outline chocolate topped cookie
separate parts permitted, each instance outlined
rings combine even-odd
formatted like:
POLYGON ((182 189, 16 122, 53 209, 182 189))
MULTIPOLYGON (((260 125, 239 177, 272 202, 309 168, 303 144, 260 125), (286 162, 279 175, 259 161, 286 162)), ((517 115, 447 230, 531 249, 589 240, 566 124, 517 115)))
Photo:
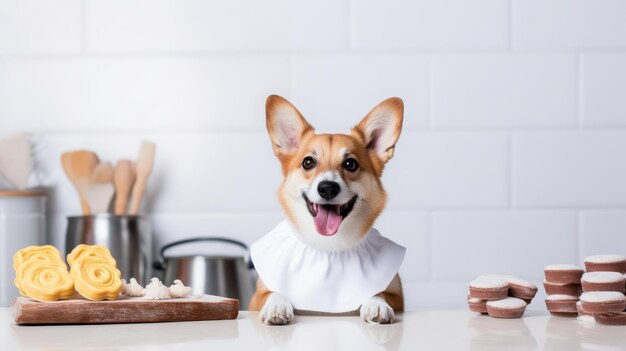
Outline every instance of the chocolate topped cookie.
POLYGON ((469 283, 469 291, 470 297, 485 300, 496 300, 505 298, 508 293, 509 285, 507 281, 499 277, 490 275, 489 276, 481 276, 469 283))
POLYGON ((469 308, 471 311, 483 314, 487 314, 487 308, 486 304, 487 302, 488 301, 475 298, 472 298, 468 296, 468 304, 469 308))
POLYGON ((623 274, 626 273, 626 256, 613 254, 606 255, 595 255, 586 257, 584 261, 587 272, 606 271, 614 272, 618 272, 623 274))
POLYGON ((512 297, 506 297, 506 298, 487 302, 487 309, 489 316, 499 318, 519 318, 523 315, 527 305, 525 301, 521 299, 512 297))
POLYGON ((551 283, 544 280, 543 284, 546 292, 546 294, 550 295, 557 294, 563 295, 578 296, 582 293, 582 289, 581 284, 567 284, 563 285, 551 283))
POLYGON ((584 292, 580 297, 582 308, 585 312, 593 314, 613 313, 625 311, 626 307, 626 297, 622 292, 608 291, 594 291, 590 292, 584 292))
POLYGON ((579 300, 578 296, 565 295, 559 294, 547 296, 545 301, 548 311, 554 314, 561 316, 577 316, 578 314, 576 304, 579 300))
POLYGON ((593 315, 594 318, 597 323, 607 325, 626 325, 626 312, 616 312, 618 313, 597 314, 593 315))
POLYGON ((511 276, 504 276, 509 285, 509 289, 508 294, 510 296, 526 300, 532 300, 535 296, 538 290, 536 285, 528 281, 511 276))
POLYGON ((625 287, 625 278, 623 274, 616 272, 609 272, 598 271, 594 272, 589 272, 584 274, 581 279, 582 288, 584 292, 597 291, 610 291, 623 292, 625 287))
POLYGON ((572 284, 580 284, 580 279, 584 273, 583 269, 577 266, 569 264, 557 264, 553 265, 547 265, 544 269, 545 280, 550 283, 555 284, 561 285, 572 284))

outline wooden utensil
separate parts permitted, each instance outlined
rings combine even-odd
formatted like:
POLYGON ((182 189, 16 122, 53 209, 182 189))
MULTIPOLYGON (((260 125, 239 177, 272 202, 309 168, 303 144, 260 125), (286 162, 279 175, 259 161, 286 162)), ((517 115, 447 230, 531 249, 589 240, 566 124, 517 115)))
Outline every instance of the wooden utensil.
POLYGON ((107 213, 109 209, 115 190, 113 184, 113 168, 111 162, 105 162, 99 164, 94 170, 92 176, 91 183, 89 184, 86 196, 93 213, 107 213))
POLYGON ((140 150, 136 163, 136 180, 132 191, 129 215, 137 215, 139 211, 147 180, 151 173, 153 168, 156 146, 154 143, 147 141, 143 141, 140 150))
POLYGON ((121 215, 125 214, 128 201, 128 196, 135 180, 135 173, 133 165, 130 160, 119 160, 116 165, 114 172, 115 198, 114 213, 117 215, 121 215))
POLYGON ((91 215, 91 209, 87 200, 87 191, 91 182, 94 169, 98 166, 99 162, 97 155, 93 152, 85 150, 81 150, 77 151, 67 152, 61 155, 62 164, 66 174, 77 190, 80 198, 83 215, 91 215))
POLYGON ((92 301, 84 299, 73 299, 50 302, 40 302, 24 297, 17 297, 14 301, 12 307, 14 314, 14 319, 17 324, 85 324, 120 323, 164 322, 233 319, 237 318, 239 306, 239 300, 209 295, 199 295, 186 298, 180 298, 161 300, 147 300, 142 297, 121 297, 117 300, 105 301, 92 301))

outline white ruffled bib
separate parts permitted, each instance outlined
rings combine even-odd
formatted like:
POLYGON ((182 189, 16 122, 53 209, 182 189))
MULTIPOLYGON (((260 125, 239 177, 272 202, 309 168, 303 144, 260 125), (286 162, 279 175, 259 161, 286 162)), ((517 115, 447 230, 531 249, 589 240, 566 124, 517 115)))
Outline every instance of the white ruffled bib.
POLYGON ((291 301, 294 308, 301 310, 336 313, 354 311, 369 298, 385 290, 398 272, 404 258, 406 249, 381 235, 377 230, 372 228, 357 246, 351 249, 333 252, 323 251, 306 245, 293 234, 293 229, 287 221, 283 221, 269 233, 254 243, 250 248, 251 257, 259 276, 270 291, 285 294, 291 301))

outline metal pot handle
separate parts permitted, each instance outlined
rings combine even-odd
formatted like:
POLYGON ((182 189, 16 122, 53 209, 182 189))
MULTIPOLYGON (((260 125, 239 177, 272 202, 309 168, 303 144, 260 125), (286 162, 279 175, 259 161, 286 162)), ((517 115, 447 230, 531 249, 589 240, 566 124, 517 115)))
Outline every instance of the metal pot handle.
POLYGON ((172 242, 163 246, 160 250, 158 260, 153 263, 153 267, 158 270, 164 270, 166 266, 165 256, 164 255, 165 251, 172 247, 185 244, 194 242, 207 241, 214 241, 228 243, 242 247, 246 253, 244 257, 244 262, 249 269, 255 268, 251 260, 248 246, 244 243, 240 241, 228 238, 222 237, 195 237, 172 242))

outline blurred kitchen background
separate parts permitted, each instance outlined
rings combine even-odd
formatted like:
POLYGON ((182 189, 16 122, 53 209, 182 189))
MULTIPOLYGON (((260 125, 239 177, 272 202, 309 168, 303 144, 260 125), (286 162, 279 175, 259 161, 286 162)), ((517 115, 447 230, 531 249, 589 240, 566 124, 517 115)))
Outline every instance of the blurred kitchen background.
MULTIPOLYGON (((387 166, 383 180, 389 195, 388 207, 376 225, 383 234, 408 247, 402 273, 408 308, 465 306, 467 282, 482 272, 504 272, 541 283, 544 266, 551 263, 581 263, 586 254, 626 252, 626 2, 618 0, 368 0, 266 1, 244 0, 213 1, 195 0, 0 0, 0 137, 22 131, 35 133, 46 157, 43 163, 51 189, 48 205, 48 241, 61 248, 65 245, 66 216, 81 213, 77 193, 61 169, 60 153, 73 149, 96 150, 101 159, 135 158, 141 139, 153 140, 157 146, 156 160, 142 211, 150 216, 155 247, 190 236, 221 235, 252 243, 284 218, 275 195, 282 176, 265 130, 264 102, 268 94, 278 94, 290 99, 320 132, 346 132, 382 99, 397 95, 405 100, 405 124, 394 159, 387 166)), ((540 297, 531 307, 544 308, 540 297)))

